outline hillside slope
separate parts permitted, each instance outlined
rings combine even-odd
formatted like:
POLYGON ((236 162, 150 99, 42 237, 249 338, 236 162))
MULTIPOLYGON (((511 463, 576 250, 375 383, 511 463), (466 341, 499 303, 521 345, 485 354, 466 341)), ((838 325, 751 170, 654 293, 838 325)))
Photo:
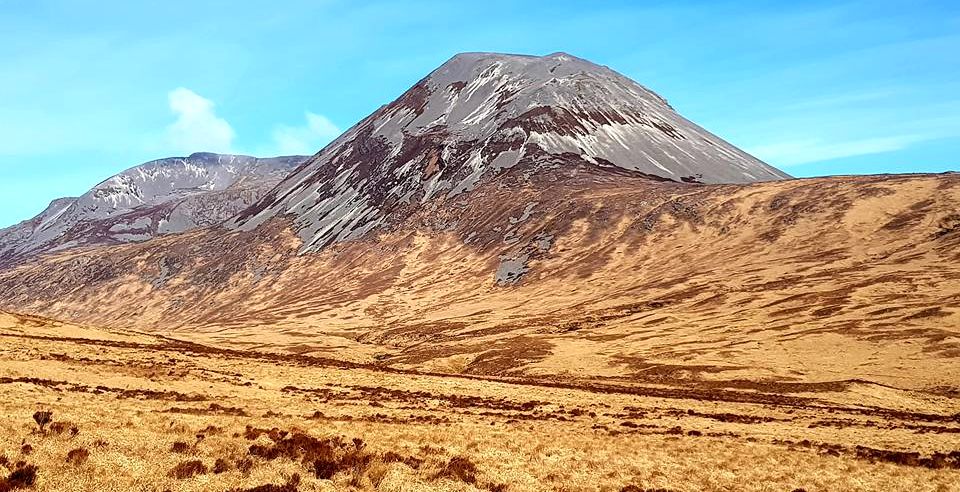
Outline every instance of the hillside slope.
POLYGON ((286 221, 273 221, 252 232, 198 230, 145 243, 105 248, 96 255, 67 253, 0 273, 0 306, 110 326, 126 326, 168 332, 221 345, 310 353, 397 366, 479 374, 551 375, 567 378, 613 378, 670 383, 740 386, 862 380, 955 395, 960 368, 960 175, 836 177, 745 185, 671 185, 592 166, 558 169, 525 183, 520 170, 482 184, 468 196, 440 200, 376 236, 331 246, 317 253, 298 255, 302 244, 286 221))

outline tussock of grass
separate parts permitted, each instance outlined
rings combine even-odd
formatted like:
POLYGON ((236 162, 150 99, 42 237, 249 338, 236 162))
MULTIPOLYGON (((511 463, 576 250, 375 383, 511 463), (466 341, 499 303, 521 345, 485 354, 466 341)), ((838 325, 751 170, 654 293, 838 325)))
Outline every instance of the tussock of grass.
POLYGON ((32 488, 36 481, 37 477, 38 467, 30 464, 20 464, 4 479, 0 481, 0 492, 5 492, 19 489, 32 488))
POLYGON ((232 468, 229 462, 222 458, 217 458, 211 471, 215 474, 221 474, 230 471, 232 468))
POLYGON ((466 483, 475 484, 477 480, 476 476, 478 472, 476 465, 466 457, 460 456, 455 456, 449 460, 439 472, 435 476, 435 478, 443 478, 461 481, 466 483))
POLYGON ((181 454, 189 453, 192 449, 191 445, 185 442, 181 441, 177 441, 172 444, 170 450, 171 452, 181 454))
POLYGON ((80 431, 79 427, 75 424, 69 421, 57 421, 50 424, 50 429, 49 429, 52 434, 59 435, 67 434, 70 437, 74 437, 78 435, 80 431))
POLYGON ((208 470, 206 466, 199 460, 188 460, 179 463, 172 469, 170 471, 168 475, 173 478, 179 479, 181 480, 190 478, 194 476, 206 474, 208 470))
POLYGON ((89 451, 85 448, 81 447, 72 450, 67 453, 66 460, 67 464, 72 464, 78 466, 84 464, 88 460, 90 455, 89 451))

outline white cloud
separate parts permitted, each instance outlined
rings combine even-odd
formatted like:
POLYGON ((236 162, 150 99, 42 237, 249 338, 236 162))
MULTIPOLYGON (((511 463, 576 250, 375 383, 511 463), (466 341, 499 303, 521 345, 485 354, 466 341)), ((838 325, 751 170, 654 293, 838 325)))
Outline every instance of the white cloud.
POLYGON ((201 151, 229 153, 232 149, 235 132, 229 123, 215 114, 213 102, 188 89, 180 87, 168 93, 169 108, 177 116, 177 120, 166 128, 167 143, 174 151, 186 154, 201 151))
POLYGON ((787 166, 828 160, 861 155, 876 154, 900 150, 918 142, 929 140, 929 137, 914 135, 902 135, 896 136, 864 139, 836 142, 828 142, 821 139, 811 139, 796 141, 782 142, 754 147, 747 150, 752 154, 765 161, 775 165, 787 166))
POLYGON ((340 129, 326 117, 307 111, 305 115, 305 125, 293 127, 284 125, 277 126, 272 133, 277 155, 310 155, 316 153, 325 145, 342 133, 340 129))
POLYGON ((314 154, 333 139, 341 134, 341 130, 325 116, 307 111, 302 125, 295 126, 285 125, 276 125, 273 130, 270 144, 257 146, 235 142, 236 134, 230 123, 216 114, 214 102, 186 88, 181 87, 167 93, 170 110, 176 115, 176 121, 167 126, 164 137, 163 148, 165 152, 185 154, 201 151, 224 153, 236 153, 245 150, 255 155, 265 156, 272 155, 305 155, 314 154))

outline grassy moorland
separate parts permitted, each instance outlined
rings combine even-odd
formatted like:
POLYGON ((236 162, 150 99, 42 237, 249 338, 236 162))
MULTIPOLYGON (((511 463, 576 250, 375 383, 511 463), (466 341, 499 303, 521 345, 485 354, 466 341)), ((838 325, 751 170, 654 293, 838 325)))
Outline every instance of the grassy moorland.
POLYGON ((400 371, 318 358, 225 350, 139 333, 91 329, 32 317, 0 314, 0 490, 76 491, 85 490, 199 491, 424 490, 629 490, 755 490, 762 491, 829 490, 957 491, 960 478, 960 401, 863 383, 736 390, 530 379, 496 379, 400 371))

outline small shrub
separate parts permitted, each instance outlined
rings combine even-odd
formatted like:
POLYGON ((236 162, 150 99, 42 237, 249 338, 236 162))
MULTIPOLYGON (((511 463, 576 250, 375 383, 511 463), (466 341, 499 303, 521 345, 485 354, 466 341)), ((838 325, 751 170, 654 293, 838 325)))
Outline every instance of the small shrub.
POLYGON ((313 464, 313 469, 314 473, 317 478, 326 480, 330 479, 335 475, 339 468, 337 462, 330 459, 316 459, 313 464))
POLYGON ((248 474, 252 468, 254 463, 250 458, 242 458, 237 460, 235 464, 238 471, 244 474, 248 474))
POLYGON ((181 441, 176 441, 171 446, 171 452, 176 453, 182 454, 187 453, 191 450, 191 446, 185 442, 181 441))
POLYGON ((393 451, 388 451, 380 456, 380 460, 384 463, 402 463, 413 469, 418 469, 424 462, 424 460, 416 457, 410 456, 405 457, 393 451))
POLYGON ((89 458, 90 452, 86 449, 81 447, 73 450, 69 451, 66 457, 66 462, 77 466, 81 465, 86 462, 89 458))
POLYGON ((106 441, 101 439, 97 439, 97 440, 93 442, 92 446, 98 448, 105 448, 109 446, 109 443, 106 441))
POLYGON ((33 446, 29 444, 24 444, 21 448, 21 453, 24 455, 30 455, 33 451, 33 446))
POLYGON ((199 460, 187 460, 189 461, 184 461, 178 464, 170 471, 168 475, 173 478, 180 479, 187 479, 197 475, 207 474, 207 467, 199 460))
POLYGON ((318 439, 302 433, 295 433, 287 437, 286 431, 275 433, 276 437, 273 444, 269 445, 254 444, 250 446, 249 451, 251 455, 268 460, 272 460, 283 457, 304 462, 310 462, 316 459, 333 460, 338 450, 343 450, 346 446, 342 439, 338 437, 323 439, 318 439))
POLYGON ((37 424, 39 428, 40 432, 44 432, 45 426, 49 424, 52 420, 52 415, 53 415, 51 411, 38 411, 33 414, 33 419, 37 424))
POLYGON ((466 457, 457 456, 450 459, 442 469, 436 474, 434 478, 444 478, 458 480, 466 483, 475 484, 478 471, 476 465, 466 457))
POLYGON ((339 466, 341 469, 352 470, 356 473, 362 474, 369 466, 376 456, 362 451, 362 449, 349 449, 339 458, 339 466))
MULTIPOLYGON (((223 433, 223 428, 213 425, 209 425, 197 432, 206 435, 215 435, 223 433)), ((238 437, 240 436, 235 436, 238 437)))
POLYGON ((0 480, 0 491, 7 491, 24 488, 31 488, 35 484, 38 468, 34 465, 28 465, 24 464, 13 471, 6 479, 0 480))
POLYGON ((218 458, 215 462, 212 471, 215 474, 219 474, 224 473, 230 470, 230 466, 229 462, 222 458, 218 458))
POLYGON ((73 437, 79 434, 79 427, 75 424, 71 422, 67 421, 57 421, 50 424, 50 431, 54 434, 58 435, 67 434, 71 437, 73 437))

